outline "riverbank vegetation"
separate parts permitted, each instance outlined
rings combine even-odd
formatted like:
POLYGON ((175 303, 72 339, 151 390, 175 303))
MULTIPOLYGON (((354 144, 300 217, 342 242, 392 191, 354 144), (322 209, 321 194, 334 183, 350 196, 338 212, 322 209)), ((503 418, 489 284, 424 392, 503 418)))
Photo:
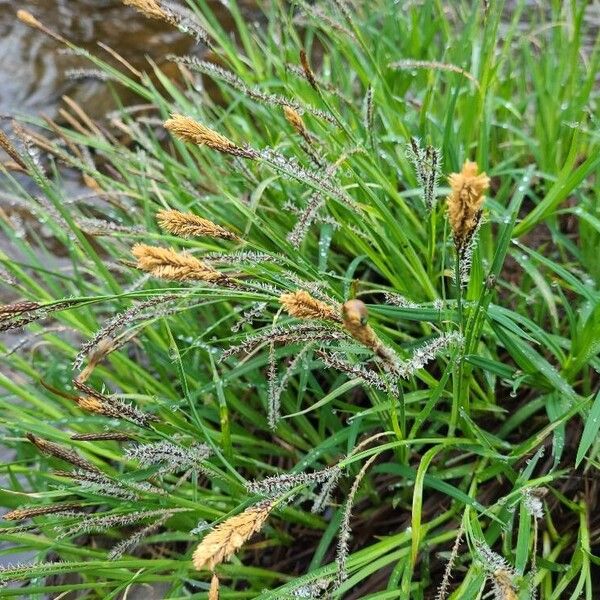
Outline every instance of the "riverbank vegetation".
POLYGON ((135 589, 164 598, 374 598, 501 599, 598 597, 599 497, 600 210, 597 12, 589 2, 349 2, 264 2, 242 7, 229 0, 227 19, 217 19, 205 0, 190 0, 188 7, 160 0, 126 0, 149 18, 163 20, 197 38, 199 55, 170 57, 180 76, 168 78, 151 60, 143 73, 105 46, 92 55, 71 45, 68 31, 54 31, 23 10, 17 17, 82 59, 81 76, 102 78, 118 98, 125 89, 139 100, 93 122, 84 107, 68 100, 60 120, 17 117, 0 143, 3 150, 0 226, 9 246, 0 253, 1 331, 0 405, 4 443, 14 456, 3 468, 1 553, 29 555, 27 562, 0 569, 3 597, 125 598, 135 589))

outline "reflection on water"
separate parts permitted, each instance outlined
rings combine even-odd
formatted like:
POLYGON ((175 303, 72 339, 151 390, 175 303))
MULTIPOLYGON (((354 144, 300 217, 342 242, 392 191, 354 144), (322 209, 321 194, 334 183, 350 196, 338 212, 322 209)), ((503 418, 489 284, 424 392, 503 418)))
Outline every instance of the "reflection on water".
POLYGON ((160 64, 167 53, 188 53, 194 42, 169 25, 148 19, 122 4, 120 0, 6 0, 0 0, 0 114, 28 113, 54 115, 62 95, 68 94, 81 103, 92 116, 101 117, 113 104, 106 85, 98 81, 69 79, 65 73, 71 68, 90 68, 90 63, 83 58, 66 54, 57 42, 17 21, 15 15, 17 9, 21 8, 29 11, 47 26, 63 34, 75 43, 104 58, 110 57, 96 45, 98 41, 103 42, 121 54, 134 65, 140 67, 147 65, 145 57, 150 55, 160 64))

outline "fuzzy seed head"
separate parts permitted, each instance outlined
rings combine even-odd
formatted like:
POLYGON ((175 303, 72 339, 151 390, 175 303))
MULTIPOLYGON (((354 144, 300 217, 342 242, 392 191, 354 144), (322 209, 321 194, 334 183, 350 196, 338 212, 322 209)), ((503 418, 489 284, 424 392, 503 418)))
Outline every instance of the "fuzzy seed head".
POLYGON ((307 292, 303 290, 296 290, 295 292, 285 293, 280 296, 280 303, 289 315, 295 317, 303 319, 319 319, 339 321, 339 313, 338 309, 324 302, 313 297, 307 292))
POLYGON ((184 253, 178 253, 171 249, 150 246, 143 244, 136 244, 131 251, 138 261, 138 268, 148 272, 160 278, 179 281, 192 280, 213 283, 224 283, 227 278, 221 273, 192 256, 184 253))
POLYGON ((120 400, 115 400, 104 395, 82 382, 80 378, 73 380, 74 386, 86 395, 75 398, 76 402, 82 409, 105 416, 113 418, 124 419, 144 427, 148 425, 150 422, 159 420, 156 416, 142 411, 131 405, 120 400))
POLYGON ((105 414, 105 408, 103 403, 97 399, 89 396, 87 397, 79 397, 76 401, 79 407, 86 411, 99 414, 105 414))
POLYGON ((251 536, 262 528, 274 505, 274 501, 270 500, 258 504, 247 509, 243 512, 226 520, 218 525, 203 539, 194 552, 192 560, 195 569, 200 570, 207 567, 212 570, 236 552, 251 536))
POLYGON ((300 54, 300 60, 304 75, 306 79, 314 89, 318 89, 318 85, 313 71, 311 67, 309 62, 308 57, 304 49, 301 49, 300 54))
POLYGON ((363 327, 367 325, 368 317, 368 311, 366 305, 361 301, 356 299, 352 299, 343 304, 342 310, 342 314, 344 325, 350 330, 363 327))
POLYGON ((157 220, 161 228, 173 234, 186 238, 196 236, 205 236, 215 238, 234 240, 238 239, 234 233, 208 220, 190 213, 185 213, 175 210, 162 210, 157 213, 157 220))
POLYGON ((456 247, 461 252, 467 247, 478 225, 484 200, 484 192, 489 188, 490 178, 484 173, 478 173, 478 165, 474 162, 466 161, 460 173, 452 173, 448 179, 451 188, 451 192, 447 199, 448 211, 448 218, 451 226, 456 247))
POLYGON ((368 313, 366 305, 360 300, 353 299, 346 302, 342 307, 342 320, 345 327, 352 337, 371 350, 384 361, 387 367, 396 372, 399 367, 399 362, 393 351, 384 345, 375 332, 367 323, 368 317, 368 313))
POLYGON ((156 19, 169 20, 169 16, 156 0, 123 0, 123 4, 133 7, 146 16, 150 18, 156 19))
POLYGON ((178 114, 175 114, 164 123, 165 128, 177 137, 183 141, 201 146, 205 145, 220 152, 242 157, 251 158, 255 157, 256 153, 252 151, 238 146, 224 136, 189 117, 178 114))
POLYGON ((300 114, 293 108, 289 106, 283 106, 284 115, 286 119, 292 126, 296 131, 299 134, 303 137, 307 137, 306 127, 302 118, 300 114))

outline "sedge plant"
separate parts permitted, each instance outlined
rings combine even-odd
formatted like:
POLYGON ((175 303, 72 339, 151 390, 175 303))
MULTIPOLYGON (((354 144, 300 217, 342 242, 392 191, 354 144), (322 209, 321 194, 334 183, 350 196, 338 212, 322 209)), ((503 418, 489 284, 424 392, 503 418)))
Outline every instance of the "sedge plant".
POLYGON ((133 588, 153 589, 166 598, 346 598, 454 600, 598 597, 598 506, 600 326, 600 246, 597 5, 591 2, 359 1, 226 3, 227 20, 205 1, 125 0, 146 17, 163 20, 197 39, 198 53, 171 57, 180 75, 172 80, 150 61, 143 73, 112 52, 88 53, 22 10, 17 17, 75 54, 113 88, 118 107, 99 123, 89 119, 85 107, 68 100, 67 122, 16 115, 2 138, 0 279, 1 426, 11 458, 2 467, 2 555, 29 555, 27 561, 0 568, 1 597, 125 598, 133 588), (138 99, 132 106, 117 103, 123 89, 138 99))

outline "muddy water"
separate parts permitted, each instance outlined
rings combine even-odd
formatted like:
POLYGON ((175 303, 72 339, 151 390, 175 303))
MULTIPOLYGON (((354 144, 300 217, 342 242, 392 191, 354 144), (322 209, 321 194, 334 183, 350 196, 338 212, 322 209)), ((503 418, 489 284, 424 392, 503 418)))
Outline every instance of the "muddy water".
POLYGON ((0 0, 0 115, 29 113, 55 116, 63 94, 73 96, 95 117, 100 117, 114 105, 106 84, 92 79, 74 79, 68 75, 68 70, 92 66, 83 58, 66 54, 57 42, 17 21, 15 15, 17 8, 28 10, 48 27, 62 34, 75 43, 104 58, 110 58, 97 44, 100 40, 111 47, 137 67, 147 68, 146 55, 162 64, 167 53, 186 53, 192 50, 193 42, 169 25, 147 19, 118 0, 0 0))

